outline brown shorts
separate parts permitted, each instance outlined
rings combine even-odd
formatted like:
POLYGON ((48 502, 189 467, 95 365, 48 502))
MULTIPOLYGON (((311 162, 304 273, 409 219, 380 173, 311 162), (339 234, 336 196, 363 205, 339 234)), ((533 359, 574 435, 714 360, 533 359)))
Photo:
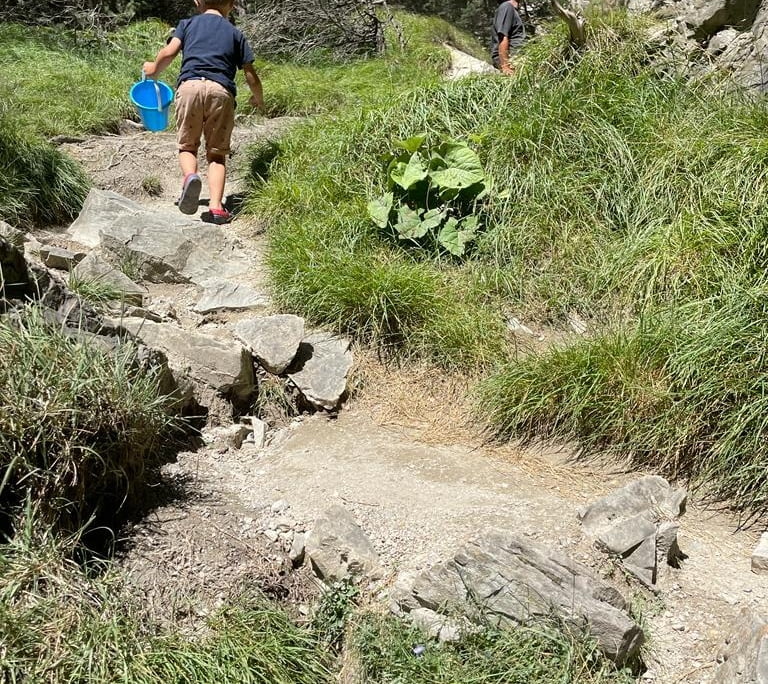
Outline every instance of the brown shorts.
POLYGON ((175 100, 175 110, 177 127, 178 150, 197 154, 203 134, 205 139, 207 155, 227 156, 230 152, 231 133, 234 127, 235 100, 231 93, 222 85, 212 80, 202 79, 183 81, 177 90, 175 100))

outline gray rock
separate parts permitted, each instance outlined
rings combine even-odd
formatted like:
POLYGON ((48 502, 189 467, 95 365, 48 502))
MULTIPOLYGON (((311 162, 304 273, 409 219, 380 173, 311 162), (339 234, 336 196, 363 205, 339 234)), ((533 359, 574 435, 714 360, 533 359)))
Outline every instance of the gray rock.
POLYGON ((249 426, 244 424, 238 423, 224 428, 225 434, 225 438, 229 446, 235 449, 240 449, 247 436, 250 434, 251 430, 249 426))
POLYGON ((284 372, 291 363, 296 355, 304 335, 304 319, 300 317, 291 315, 276 315, 263 317, 246 319, 238 322, 235 327, 235 335, 251 352, 258 361, 268 372, 278 375, 284 372))
POLYGON ((592 537, 599 548, 619 556, 628 570, 649 587, 653 587, 668 565, 676 565, 682 555, 677 543, 677 533, 679 526, 675 521, 685 511, 686 494, 685 490, 675 490, 662 477, 650 476, 633 482, 619 489, 580 512, 579 517, 585 532, 592 537))
POLYGON ((733 44, 740 34, 735 29, 729 28, 721 31, 712 36, 709 41, 707 47, 707 52, 712 55, 717 56, 724 52, 729 46, 733 44))
POLYGON ((21 231, 13 227, 4 221, 0 221, 0 237, 15 247, 20 249, 23 248, 25 238, 25 234, 21 231))
POLYGON ((306 337, 299 346, 298 352, 288 376, 307 400, 314 406, 328 410, 338 409, 346 394, 348 374, 353 364, 353 355, 349 348, 349 341, 324 333, 316 333, 306 337))
POLYGON ((267 424, 263 421, 255 417, 251 417, 250 422, 252 431, 251 434, 251 439, 252 443, 257 449, 261 449, 265 444, 267 429, 267 424))
POLYGON ((593 577, 588 570, 562 555, 549 553, 542 548, 503 532, 490 532, 472 541, 461 548, 448 560, 420 573, 405 592, 401 590, 395 600, 406 613, 422 607, 448 615, 462 614, 480 624, 491 623, 500 626, 517 625, 535 618, 545 618, 555 614, 576 628, 588 628, 606 655, 621 665, 637 654, 644 639, 642 630, 627 614, 627 604, 621 595, 609 585, 593 577))
POLYGON ((724 661, 717 669, 714 675, 713 684, 768 684, 768 621, 765 617, 752 614, 748 609, 744 609, 739 616, 738 624, 724 646, 720 654, 720 659, 724 661))
POLYGON ((185 330, 173 324, 152 322, 144 319, 127 318, 113 323, 127 330, 149 346, 163 350, 167 354, 170 366, 178 378, 190 377, 195 383, 201 383, 218 393, 229 397, 237 401, 248 401, 254 389, 253 365, 249 353, 238 344, 225 342, 213 337, 185 330))
POLYGON ((66 232, 72 240, 90 248, 96 248, 101 244, 100 231, 108 227, 113 221, 126 216, 139 216, 148 211, 145 207, 134 201, 113 192, 100 190, 94 188, 89 193, 78 217, 66 232))
POLYGON ((298 567, 303 564, 305 556, 305 541, 306 537, 303 532, 295 532, 293 539, 288 555, 293 567, 298 567))
POLYGON ((751 560, 751 571, 757 574, 768 574, 768 532, 762 533, 762 535, 757 546, 754 551, 751 560))
POLYGON ((380 560, 370 541, 347 510, 341 506, 335 505, 319 517, 306 539, 306 553, 312 564, 314 570, 320 579, 330 583, 361 576, 371 579, 381 578, 380 560))
POLYGON ((411 611, 409 616, 413 624, 431 637, 437 639, 442 642, 451 642, 458 641, 467 630, 458 620, 450 618, 427 608, 418 608, 411 611))
POLYGON ((694 0, 692 7, 684 14, 684 21, 692 30, 696 39, 702 41, 707 39, 726 27, 737 27, 748 28, 754 22, 761 4, 761 0, 694 0))
POLYGON ((218 310, 229 309, 227 310, 262 308, 268 307, 270 303, 269 297, 244 284, 222 279, 210 279, 203 283, 204 291, 199 301, 192 307, 193 311, 203 314, 218 310))
POLYGON ((271 511, 274 513, 281 513, 285 511, 290 508, 290 504, 284 499, 281 499, 274 502, 271 506, 271 511))
POLYGON ((32 294, 30 284, 30 276, 24 254, 12 244, 0 237, 0 299, 12 299, 23 298, 32 294))
POLYGON ((236 248, 225 232, 220 227, 192 220, 181 214, 151 210, 140 204, 112 192, 92 189, 78 218, 69 229, 68 234, 73 240, 90 247, 100 246, 121 259, 133 262, 142 279, 149 282, 192 283, 200 284, 209 278, 228 278, 245 273, 251 267, 244 253, 236 248))
POLYGON ((46 266, 51 268, 68 271, 75 265, 82 261, 86 257, 86 253, 82 252, 73 252, 66 249, 50 246, 45 246, 40 249, 40 256, 46 266))
POLYGON ((141 318, 160 323, 163 322, 163 318, 156 313, 148 309, 124 303, 117 303, 117 306, 111 306, 109 310, 110 314, 111 315, 120 317, 141 318))
POLYGON ((120 295, 125 303, 142 306, 144 298, 148 295, 147 290, 136 283, 118 269, 113 266, 96 251, 90 253, 72 269, 73 274, 79 279, 99 282, 114 288, 120 295))
POLYGON ((445 76, 449 80, 456 80, 470 76, 480 74, 492 74, 497 72, 493 66, 487 62, 478 59, 464 52, 459 50, 448 44, 443 45, 449 51, 451 60, 451 67, 445 76))

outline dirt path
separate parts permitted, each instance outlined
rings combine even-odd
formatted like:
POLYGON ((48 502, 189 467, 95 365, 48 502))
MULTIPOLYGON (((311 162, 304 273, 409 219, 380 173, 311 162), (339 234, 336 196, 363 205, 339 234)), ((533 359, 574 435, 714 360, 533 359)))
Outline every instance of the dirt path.
MULTIPOLYGON (((623 584, 612 565, 585 541, 576 519, 577 509, 639 475, 568 463, 569 451, 488 448, 474 429, 456 429, 462 407, 444 379, 430 372, 392 371, 373 366, 356 397, 336 419, 323 415, 302 418, 272 433, 267 447, 223 450, 209 447, 181 455, 165 472, 177 495, 135 527, 122 562, 137 585, 168 619, 204 614, 224 598, 229 587, 241 580, 287 574, 283 555, 272 548, 265 533, 279 518, 308 529, 315 517, 334 502, 349 508, 372 540, 392 578, 438 561, 468 537, 492 527, 507 528, 568 554, 623 584)), ((761 528, 736 532, 738 521, 726 514, 709 511, 693 503, 681 523, 680 546, 690 558, 664 582, 658 598, 624 582, 624 592, 643 604, 649 641, 645 681, 703 683, 711 680, 719 647, 743 606, 768 611, 768 581, 749 572, 750 556, 761 528)), ((128 137, 90 140, 66 148, 90 169, 98 185, 167 207, 175 196, 177 181, 172 137, 141 134, 128 137), (158 176, 163 189, 158 198, 149 198, 139 187, 146 176, 158 176)), ((263 253, 263 236, 252 222, 236 221, 230 228, 256 258, 263 253)), ((236 137, 240 149, 256 137, 274 134, 285 122, 239 128, 236 137)), ((302 602, 307 582, 280 589, 302 602)), ((210 317, 189 323, 203 329, 219 326, 223 317, 210 317)), ((183 301, 191 292, 170 293, 183 301)))

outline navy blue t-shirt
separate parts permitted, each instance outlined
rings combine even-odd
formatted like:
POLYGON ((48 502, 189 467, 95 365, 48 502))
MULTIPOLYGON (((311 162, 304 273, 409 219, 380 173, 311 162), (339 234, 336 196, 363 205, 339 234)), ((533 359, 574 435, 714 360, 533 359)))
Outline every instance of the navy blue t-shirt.
POLYGON ((237 70, 254 61, 254 55, 243 34, 221 15, 203 13, 180 22, 174 32, 174 37, 181 41, 183 58, 178 84, 186 80, 197 78, 205 78, 220 83, 236 96, 235 74, 237 70))

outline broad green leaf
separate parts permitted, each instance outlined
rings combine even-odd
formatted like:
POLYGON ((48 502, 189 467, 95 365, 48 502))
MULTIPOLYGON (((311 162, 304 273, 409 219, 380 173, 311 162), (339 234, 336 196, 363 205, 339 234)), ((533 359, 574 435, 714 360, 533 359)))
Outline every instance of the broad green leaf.
POLYGON ((449 168, 431 171, 429 175, 434 185, 443 188, 460 190, 482 182, 484 178, 482 174, 478 175, 477 172, 461 169, 451 165, 449 168))
POLYGON ((438 241, 447 251, 455 256, 463 256, 466 250, 466 245, 474 239, 477 228, 479 224, 477 217, 471 216, 464 219, 460 222, 453 217, 450 217, 439 233, 438 236, 438 241))
POLYGON ((475 237, 480 225, 480 221, 477 215, 468 215, 461 219, 459 223, 459 233, 464 235, 468 242, 475 237))
POLYGON ((417 239, 423 237, 428 229, 424 228, 418 212, 405 205, 401 205, 398 210, 398 220, 396 227, 398 234, 401 239, 417 239))
POLYGON ((477 178, 476 183, 484 180, 485 174, 482 164, 477 154, 464 143, 454 142, 447 142, 439 147, 439 152, 448 166, 460 169, 467 172, 476 174, 477 178))
POLYGON ((426 179, 428 172, 424 164, 423 159, 419 153, 415 152, 411 157, 407 165, 403 166, 401 163, 397 164, 391 175, 393 180, 404 189, 407 190, 417 183, 426 179))
POLYGON ((445 210, 436 209, 432 209, 424 213, 421 224, 424 230, 424 234, 439 227, 445 218, 446 215, 445 210))
POLYGON ((394 145, 398 148, 403 149, 412 154, 418 151, 422 147, 427 137, 423 135, 418 135, 401 141, 397 141, 394 145))
POLYGON ((383 229, 387 227, 394 199, 393 192, 388 192, 380 197, 369 202, 367 206, 369 216, 378 227, 383 229))

